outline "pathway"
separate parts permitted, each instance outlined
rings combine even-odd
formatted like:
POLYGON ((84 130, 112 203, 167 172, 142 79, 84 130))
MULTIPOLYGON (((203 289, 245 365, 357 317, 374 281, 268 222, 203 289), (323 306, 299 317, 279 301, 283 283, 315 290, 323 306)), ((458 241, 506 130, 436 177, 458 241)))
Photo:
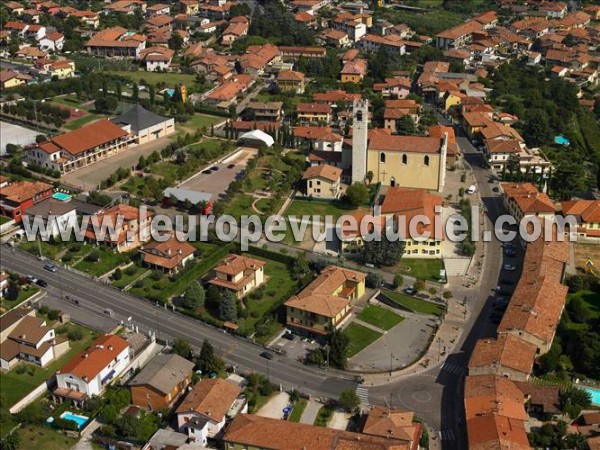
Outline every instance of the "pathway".
POLYGON ((316 418, 320 409, 323 405, 315 400, 309 400, 299 422, 305 424, 313 425, 316 418))
POLYGON ((282 419, 284 414, 282 410, 290 404, 289 395, 285 392, 280 392, 271 398, 256 414, 258 416, 276 419, 282 419))

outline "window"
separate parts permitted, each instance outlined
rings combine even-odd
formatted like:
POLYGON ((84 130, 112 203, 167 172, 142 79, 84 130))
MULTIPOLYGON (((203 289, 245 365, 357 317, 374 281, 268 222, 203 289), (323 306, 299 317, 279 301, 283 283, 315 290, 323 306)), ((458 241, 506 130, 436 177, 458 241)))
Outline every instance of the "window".
POLYGON ((380 153, 380 163, 385 163, 386 161, 386 157, 385 153, 381 152, 383 153, 380 153))
POLYGON ((403 154, 402 157, 402 164, 406 165, 408 160, 408 158, 406 154, 403 154))
POLYGON ((430 159, 428 155, 425 155, 424 158, 424 164, 425 166, 429 166, 430 164, 430 159))

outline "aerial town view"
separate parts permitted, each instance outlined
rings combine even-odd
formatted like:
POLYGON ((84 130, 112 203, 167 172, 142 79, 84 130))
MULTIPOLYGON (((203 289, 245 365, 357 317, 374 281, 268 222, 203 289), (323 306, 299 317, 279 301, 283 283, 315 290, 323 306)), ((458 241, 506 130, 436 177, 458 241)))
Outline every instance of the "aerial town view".
POLYGON ((1 0, 0 5, 0 450, 196 449, 230 450, 600 450, 600 0, 1 0))

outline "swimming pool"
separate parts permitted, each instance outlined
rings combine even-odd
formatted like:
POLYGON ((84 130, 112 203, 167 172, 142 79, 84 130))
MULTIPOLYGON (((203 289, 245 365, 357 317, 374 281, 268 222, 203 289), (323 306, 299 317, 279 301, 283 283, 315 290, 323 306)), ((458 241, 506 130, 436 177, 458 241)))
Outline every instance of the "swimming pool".
POLYGON ((595 405, 600 406, 600 389, 597 389, 584 387, 583 389, 591 395, 591 400, 593 405, 595 405))
POLYGON ((52 196, 54 199, 65 202, 70 201, 72 196, 68 194, 60 192, 57 192, 52 195, 52 196))
POLYGON ((75 414, 69 411, 68 411, 61 413, 60 418, 76 422, 78 426, 78 428, 81 428, 89 419, 89 417, 84 416, 75 414))
POLYGON ((554 138, 555 143, 559 145, 568 146, 570 143, 569 139, 563 136, 561 136, 559 135, 554 138))

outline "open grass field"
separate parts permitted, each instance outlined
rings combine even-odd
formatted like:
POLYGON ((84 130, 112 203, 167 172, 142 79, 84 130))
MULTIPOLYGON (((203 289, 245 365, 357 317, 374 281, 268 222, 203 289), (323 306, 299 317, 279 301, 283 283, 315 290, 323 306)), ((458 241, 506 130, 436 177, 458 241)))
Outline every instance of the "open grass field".
POLYGON ((343 202, 335 201, 328 202, 322 201, 294 200, 285 212, 285 216, 289 216, 293 215, 297 216, 310 215, 317 215, 323 217, 329 215, 333 216, 334 220, 345 214, 353 214, 362 212, 366 212, 369 208, 361 208, 355 209, 346 205, 343 202))
POLYGON ((132 81, 140 84, 144 84, 146 83, 155 85, 160 83, 164 83, 169 87, 173 87, 177 85, 182 84, 189 88, 195 84, 195 75, 172 73, 164 73, 141 71, 110 71, 107 73, 130 79, 132 81))
POLYGON ((600 245, 578 243, 574 243, 575 261, 575 266, 578 268, 584 268, 587 261, 590 260, 595 265, 594 271, 600 276, 600 245))
POLYGON ((33 286, 27 285, 25 286, 21 286, 18 296, 15 300, 9 300, 4 296, 1 298, 0 309, 3 312, 10 310, 17 306, 38 292, 39 292, 39 288, 33 286))
POLYGON ((441 259, 433 259, 403 258, 395 267, 394 269, 401 274, 425 280, 439 281, 440 270, 445 268, 441 259))
POLYGON ((65 128, 69 130, 74 130, 78 129, 87 124, 97 120, 103 118, 104 116, 96 114, 88 114, 80 118, 70 121, 64 125, 64 129, 65 128))
POLYGON ((66 364, 73 356, 87 347, 97 335, 89 329, 72 323, 70 327, 80 328, 84 336, 80 341, 70 341, 70 350, 64 355, 44 368, 39 367, 31 364, 21 363, 8 372, 0 374, 0 394, 6 406, 11 406, 21 399, 44 381, 54 375, 56 371, 66 364), (22 373, 17 373, 20 371, 19 366, 23 366, 27 369, 22 373))
POLYGON ((409 296, 393 291, 385 290, 381 292, 392 300, 405 308, 418 313, 440 316, 443 312, 443 308, 439 305, 414 297, 409 296))
POLYGON ((357 317, 359 319, 363 321, 385 330, 389 330, 404 320, 402 316, 394 313, 388 309, 379 306, 371 305, 365 308, 357 317))
MULTIPOLYGON (((211 125, 215 125, 224 121, 227 120, 225 117, 216 116, 205 114, 199 113, 195 113, 184 125, 189 128, 191 127, 195 129, 201 129, 205 127, 209 131, 211 125)), ((221 141, 215 139, 217 142, 221 141)))
POLYGON ((117 288, 123 288, 134 282, 138 278, 149 269, 135 265, 133 265, 122 271, 122 276, 119 280, 115 280, 110 283, 117 288))
POLYGON ((113 269, 124 262, 130 260, 130 255, 116 253, 109 249, 98 247, 98 251, 100 252, 100 259, 97 261, 87 261, 85 258, 73 267, 92 276, 101 276, 113 269))
POLYGON ((18 449, 33 449, 56 450, 61 450, 70 448, 76 444, 77 440, 67 436, 50 427, 34 425, 27 425, 20 429, 21 443, 18 449))
POLYGON ((382 334, 369 328, 363 326, 356 323, 351 323, 348 327, 344 329, 343 334, 347 336, 350 340, 350 344, 348 350, 348 358, 350 358, 357 354, 369 345, 376 341, 382 334))
POLYGON ((299 422, 306 407, 308 403, 306 399, 302 398, 298 400, 298 402, 294 405, 294 409, 290 415, 288 420, 292 422, 299 422))
POLYGON ((11 220, 13 220, 9 217, 5 216, 0 216, 0 225, 4 225, 2 224, 9 222, 11 220))

